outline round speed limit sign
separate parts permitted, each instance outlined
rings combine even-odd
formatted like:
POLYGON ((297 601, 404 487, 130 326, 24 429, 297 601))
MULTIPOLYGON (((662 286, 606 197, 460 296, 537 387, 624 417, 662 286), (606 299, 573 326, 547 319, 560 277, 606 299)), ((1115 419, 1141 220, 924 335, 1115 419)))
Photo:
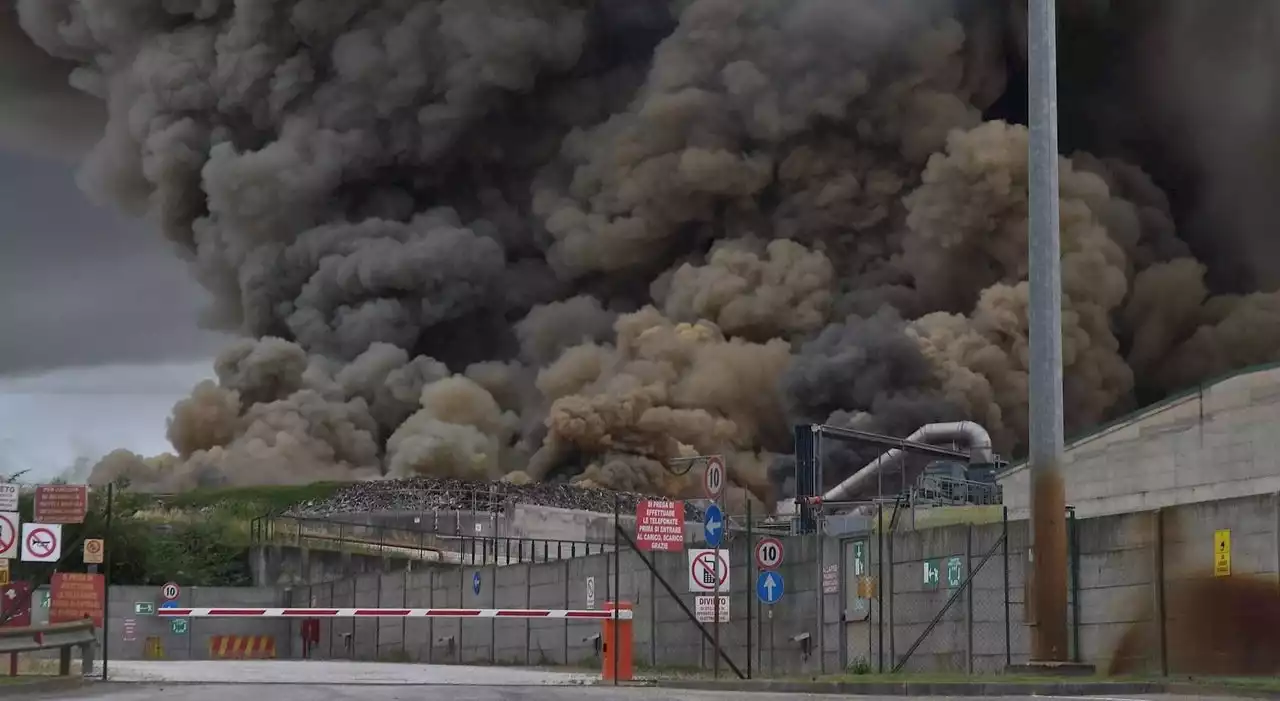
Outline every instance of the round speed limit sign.
POLYGON ((725 470, 723 458, 718 455, 708 457, 703 477, 703 485, 706 498, 713 501, 717 501, 723 491, 725 478, 725 470))
POLYGON ((783 560, 783 546, 780 540, 776 538, 769 537, 761 539, 756 545, 754 551, 756 563, 761 570, 773 570, 780 566, 783 560))
POLYGON ((169 582, 162 586, 162 598, 167 601, 172 601, 178 599, 180 594, 180 589, 178 584, 173 582, 169 582))

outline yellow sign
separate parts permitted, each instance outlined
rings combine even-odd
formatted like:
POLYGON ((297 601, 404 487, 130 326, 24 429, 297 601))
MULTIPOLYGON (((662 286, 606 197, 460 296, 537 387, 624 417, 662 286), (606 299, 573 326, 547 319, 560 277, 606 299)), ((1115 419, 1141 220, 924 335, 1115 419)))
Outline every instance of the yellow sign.
POLYGON ((1229 529, 1215 531, 1214 542, 1214 575, 1218 577, 1227 576, 1231 575, 1231 538, 1229 529))
POLYGON ((164 654, 163 647, 161 642, 161 638, 157 636, 153 636, 146 639, 145 655, 147 659, 164 659, 164 654))
POLYGON ((86 564, 102 564, 104 560, 104 541, 101 539, 85 539, 83 546, 83 562, 86 564))
POLYGON ((10 584, 10 570, 7 566, 0 570, 0 586, 6 586, 10 584))
POLYGON ((857 597, 864 599, 872 599, 876 597, 875 579, 873 577, 864 575, 857 578, 857 597))

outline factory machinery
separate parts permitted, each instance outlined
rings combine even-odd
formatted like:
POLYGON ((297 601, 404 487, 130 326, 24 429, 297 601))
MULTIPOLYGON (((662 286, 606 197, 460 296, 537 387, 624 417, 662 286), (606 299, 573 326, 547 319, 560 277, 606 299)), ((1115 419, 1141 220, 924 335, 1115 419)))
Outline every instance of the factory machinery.
POLYGON ((1000 504, 1001 494, 994 475, 1006 464, 994 453, 989 433, 980 424, 964 421, 925 425, 904 439, 847 428, 820 424, 798 425, 794 427, 795 453, 795 496, 791 531, 796 534, 813 533, 817 527, 819 513, 825 509, 850 512, 869 509, 875 500, 887 497, 900 504, 904 499, 912 507, 951 504, 1000 504), (849 441, 889 446, 889 450, 851 474, 833 487, 824 491, 821 487, 826 484, 822 454, 823 440, 849 441), (899 494, 885 495, 882 491, 884 474, 904 468, 906 459, 911 453, 935 458, 920 473, 916 480, 899 494))

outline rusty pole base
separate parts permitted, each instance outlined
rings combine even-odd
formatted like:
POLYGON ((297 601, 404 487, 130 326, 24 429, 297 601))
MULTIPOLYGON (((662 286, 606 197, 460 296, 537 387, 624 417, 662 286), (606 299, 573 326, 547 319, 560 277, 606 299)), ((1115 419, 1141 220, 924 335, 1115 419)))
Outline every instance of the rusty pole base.
POLYGON ((1096 676, 1096 667, 1091 664, 1072 662, 1042 661, 1032 661, 1026 664, 1009 665, 1006 669, 1006 674, 1030 676, 1056 676, 1079 677, 1096 676))

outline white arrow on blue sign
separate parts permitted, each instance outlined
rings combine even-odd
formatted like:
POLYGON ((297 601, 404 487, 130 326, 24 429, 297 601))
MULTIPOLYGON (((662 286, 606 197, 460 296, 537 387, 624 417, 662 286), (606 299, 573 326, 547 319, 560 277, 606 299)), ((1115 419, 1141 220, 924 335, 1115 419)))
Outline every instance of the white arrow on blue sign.
POLYGON ((713 504, 706 511, 706 515, 704 523, 704 531, 705 541, 708 546, 712 548, 718 548, 721 544, 723 538, 724 524, 723 516, 719 507, 713 504))
POLYGON ((161 603, 160 608, 178 608, 178 602, 174 600, 167 600, 161 603))
POLYGON ((782 575, 777 572, 761 572, 758 577, 757 582, 757 594, 760 601, 765 604, 771 605, 776 603, 782 598, 784 591, 784 581, 782 575))
POLYGON ((475 595, 479 596, 481 589, 481 576, 479 572, 475 572, 473 575, 472 584, 473 591, 475 595))

